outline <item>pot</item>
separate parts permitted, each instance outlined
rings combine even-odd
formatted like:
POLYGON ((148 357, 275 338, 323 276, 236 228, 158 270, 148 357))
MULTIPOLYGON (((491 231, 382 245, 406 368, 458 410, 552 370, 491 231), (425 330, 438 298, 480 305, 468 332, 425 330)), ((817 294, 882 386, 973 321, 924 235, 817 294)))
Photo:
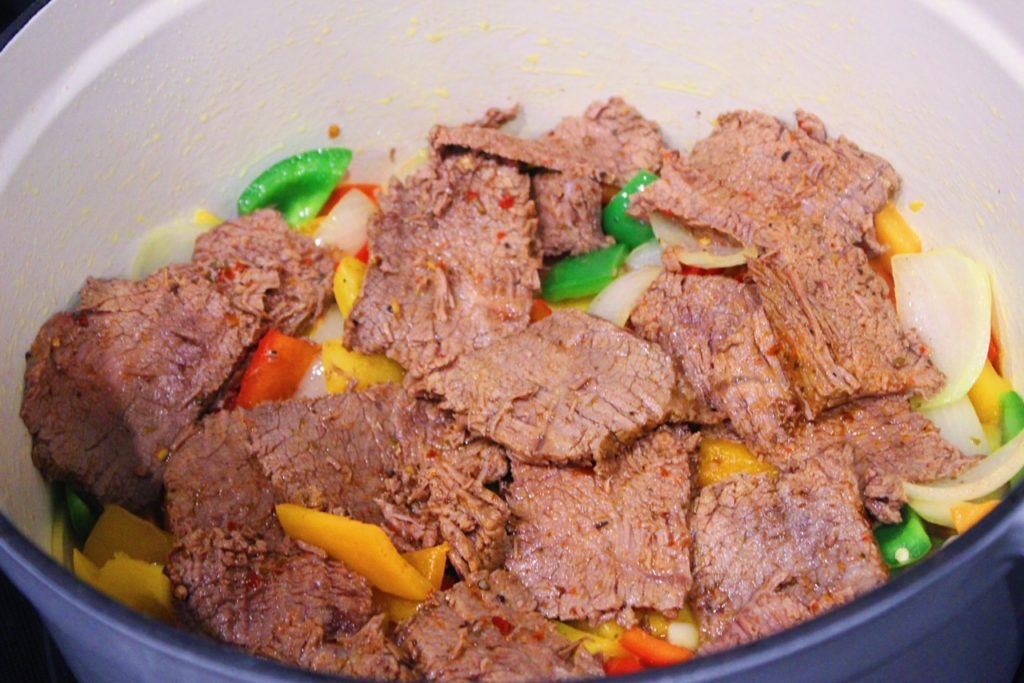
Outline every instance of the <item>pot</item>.
MULTIPOLYGON (((328 126, 341 125, 340 143, 356 151, 351 178, 380 181, 418 155, 431 123, 469 121, 487 107, 523 102, 522 134, 538 134, 598 97, 620 93, 661 124, 671 144, 685 148, 710 131, 717 112, 750 107, 787 117, 798 106, 820 114, 831 129, 890 159, 905 179, 898 203, 925 202, 923 211, 908 214, 928 245, 955 245, 992 269, 1008 375, 1024 364, 1024 308, 1013 294, 1024 291, 1024 230, 1017 196, 1024 200, 1024 139, 1018 119, 1024 108, 1024 10, 1008 0, 975 5, 956 0, 891 3, 880 0, 623 4, 614 2, 402 3, 261 0, 154 0, 103 3, 55 0, 41 9, 0 53, 0 248, 2 347, 0 359, 0 567, 37 607, 74 672, 83 680, 308 680, 311 676, 147 620, 81 584, 54 559, 52 494, 29 461, 29 437, 18 416, 25 352, 41 322, 70 303, 86 275, 126 275, 138 239, 147 229, 202 208, 231 215, 235 197, 261 168, 296 151, 328 144, 328 126)), ((1024 654, 1024 491, 1022 486, 964 538, 865 597, 800 627, 730 652, 644 675, 647 679, 833 681, 858 680, 1009 681, 1024 654)))

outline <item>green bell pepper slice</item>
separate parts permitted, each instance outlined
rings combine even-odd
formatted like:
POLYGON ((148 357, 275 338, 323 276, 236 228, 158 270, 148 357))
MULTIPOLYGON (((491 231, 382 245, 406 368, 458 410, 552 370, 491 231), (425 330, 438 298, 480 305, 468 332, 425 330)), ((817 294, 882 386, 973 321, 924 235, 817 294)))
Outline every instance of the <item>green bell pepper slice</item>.
POLYGON ((77 540, 82 543, 88 537, 98 518, 96 514, 92 509, 74 489, 69 486, 64 486, 65 501, 72 530, 77 540))
POLYGON ((627 214, 632 195, 643 191, 645 187, 658 180, 658 176, 642 169, 617 193, 603 210, 602 221, 604 232, 614 238, 618 243, 626 245, 632 249, 654 238, 654 233, 650 225, 627 214))
POLYGON ((542 296, 546 301, 554 303, 570 299, 588 297, 597 294, 617 276, 628 254, 628 247, 623 244, 617 244, 610 247, 571 257, 561 260, 552 267, 542 285, 542 296))
POLYGON ((879 544, 882 556, 887 565, 892 568, 905 567, 918 561, 927 555, 932 547, 932 542, 925 529, 921 518, 910 508, 905 506, 902 511, 902 519, 901 523, 880 526, 874 530, 874 534, 879 544))
POLYGON ((352 151, 344 148, 321 148, 304 152, 280 161, 263 172, 243 191, 238 200, 238 212, 241 217, 262 208, 277 208, 291 227, 296 228, 316 216, 326 203, 344 175, 352 159, 352 151))
MULTIPOLYGON (((1015 391, 1011 390, 1000 396, 1001 422, 1002 439, 1004 444, 1016 437, 1024 428, 1024 399, 1015 391)), ((1010 479, 1010 487, 1014 488, 1024 480, 1024 470, 1021 470, 1010 479)))

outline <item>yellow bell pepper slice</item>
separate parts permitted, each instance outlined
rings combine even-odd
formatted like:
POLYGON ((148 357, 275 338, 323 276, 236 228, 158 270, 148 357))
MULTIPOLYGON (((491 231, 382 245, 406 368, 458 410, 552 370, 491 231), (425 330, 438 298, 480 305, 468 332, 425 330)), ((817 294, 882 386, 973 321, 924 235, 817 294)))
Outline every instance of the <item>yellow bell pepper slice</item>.
POLYGON ((554 626, 558 632, 572 642, 580 642, 587 651, 592 654, 602 654, 608 657, 618 657, 629 656, 628 651, 615 640, 603 637, 587 631, 582 630, 563 622, 553 621, 554 626))
MULTIPOLYGON (((440 590, 443 580, 449 547, 446 543, 402 554, 403 558, 407 560, 416 570, 425 577, 434 590, 440 590)), ((375 591, 374 602, 393 622, 402 622, 412 617, 421 603, 391 595, 383 592, 375 591)))
POLYGON ((346 564, 349 568, 366 578, 373 587, 396 596, 416 601, 423 601, 433 589, 429 581, 408 561, 400 555, 382 528, 378 526, 292 504, 280 504, 276 506, 277 517, 285 531, 290 537, 322 548, 329 556, 346 564))
POLYGON ((366 355, 346 349, 342 340, 332 340, 323 344, 321 353, 328 393, 343 393, 349 390, 354 381, 356 391, 375 385, 388 382, 401 383, 404 377, 405 371, 399 364, 382 355, 366 355))
POLYGON ((894 204, 889 203, 875 215, 875 225, 878 241, 890 249, 879 258, 887 271, 891 273, 891 260, 894 255, 921 252, 922 248, 921 239, 908 223, 894 204))
POLYGON ((584 297, 586 298, 570 299, 558 302, 548 302, 548 304, 552 310, 557 310, 574 309, 586 312, 588 309, 594 297, 584 297))
POLYGON ((950 510, 954 527, 958 534, 962 534, 979 522, 986 515, 999 504, 1000 500, 990 500, 980 503, 964 502, 952 506, 950 510))
POLYGON ((757 457, 742 444, 734 441, 714 438, 704 438, 701 443, 699 451, 698 484, 702 487, 711 485, 742 473, 757 474, 767 473, 777 475, 777 468, 757 457))
POLYGON ((974 407, 980 421, 984 424, 999 425, 1001 418, 1000 396, 1013 389, 1010 383, 997 373, 990 361, 986 360, 985 365, 980 375, 968 393, 969 399, 974 407))
POLYGON ((341 311, 346 318, 350 315, 355 302, 361 293, 367 270, 367 265, 352 256, 345 256, 341 260, 336 270, 333 282, 335 299, 341 311))
POLYGON ((120 506, 108 504, 98 519, 83 548, 85 556, 97 566, 101 567, 119 552, 131 558, 151 563, 164 564, 174 542, 173 536, 150 522, 129 512, 120 506))
POLYGON ((99 591, 129 607, 156 619, 169 623, 174 621, 171 581, 164 574, 162 565, 134 559, 121 552, 116 552, 113 557, 98 567, 87 556, 76 549, 73 555, 74 572, 78 577, 99 591))
POLYGON ((73 551, 72 562, 73 570, 76 576, 81 580, 94 587, 99 573, 99 567, 81 552, 76 547, 73 551))

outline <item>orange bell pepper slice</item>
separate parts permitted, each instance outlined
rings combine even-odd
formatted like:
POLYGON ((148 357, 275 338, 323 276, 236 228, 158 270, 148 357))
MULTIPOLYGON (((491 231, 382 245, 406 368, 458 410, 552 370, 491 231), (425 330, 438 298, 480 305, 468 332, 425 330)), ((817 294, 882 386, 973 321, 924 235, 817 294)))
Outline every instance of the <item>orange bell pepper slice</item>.
POLYGON ((677 646, 647 633, 639 627, 634 626, 627 630, 621 637, 619 642, 624 648, 637 657, 645 664, 651 666, 666 666, 685 662, 693 658, 694 654, 691 650, 677 646))
POLYGON ((611 657, 605 661, 603 667, 607 676, 618 676, 641 672, 646 670, 643 664, 634 657, 611 657))
POLYGON ((244 408, 249 408, 266 401, 288 399, 294 395, 309 368, 317 357, 319 350, 318 346, 306 340, 288 336, 275 329, 266 333, 260 341, 251 361, 243 377, 235 405, 244 408))

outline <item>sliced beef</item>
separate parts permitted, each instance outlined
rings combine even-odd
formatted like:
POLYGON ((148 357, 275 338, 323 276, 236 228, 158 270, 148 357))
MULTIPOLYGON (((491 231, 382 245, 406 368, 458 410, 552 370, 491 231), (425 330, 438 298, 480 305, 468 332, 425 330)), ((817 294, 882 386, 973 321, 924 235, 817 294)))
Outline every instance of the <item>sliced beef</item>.
POLYGON ((272 539, 280 534, 271 510, 274 503, 288 502, 342 514, 383 526, 403 551, 448 542, 452 547, 451 561, 463 573, 502 565, 507 547, 507 505, 485 485, 504 477, 508 465, 499 447, 470 437, 432 404, 413 399, 393 385, 380 385, 363 392, 339 394, 317 399, 262 404, 250 410, 238 410, 210 415, 171 456, 165 506, 169 527, 178 534, 196 528, 245 524, 272 539), (231 468, 230 473, 211 479, 220 468, 231 468))
POLYGON ((689 459, 695 451, 700 438, 681 427, 663 427, 645 437, 598 473, 591 469, 515 464, 507 496, 513 515, 513 549, 506 565, 534 596, 543 615, 563 620, 586 619, 595 624, 627 609, 682 610, 690 587, 689 550, 690 540, 685 517, 689 502, 689 459))
POLYGON ((469 154, 434 161, 404 182, 394 181, 382 201, 382 212, 369 224, 371 259, 362 293, 346 323, 346 342, 352 349, 369 354, 384 353, 406 367, 411 381, 434 369, 445 366, 461 353, 484 347, 527 326, 534 293, 539 289, 538 258, 530 252, 537 225, 533 201, 529 197, 529 179, 514 167, 469 154))
POLYGON ((831 443, 845 444, 852 449, 854 467, 865 506, 874 517, 884 523, 895 523, 901 521, 901 509, 906 500, 902 483, 923 483, 956 476, 978 462, 977 458, 965 454, 942 438, 936 426, 922 415, 912 410, 907 399, 896 396, 854 402, 823 414, 816 422, 806 424, 795 432, 791 448, 778 453, 774 459, 781 467, 792 467, 831 443))
POLYGON ((580 254, 611 245, 615 241, 603 232, 601 222, 602 200, 602 187, 598 182, 589 178, 554 172, 537 173, 532 179, 532 190, 537 209, 539 223, 538 238, 542 254, 546 256, 558 256, 566 254, 580 254))
POLYGON ((674 361, 679 394, 690 399, 681 419, 708 424, 728 418, 737 432, 758 451, 786 439, 786 426, 795 413, 795 403, 787 379, 777 358, 778 345, 753 288, 729 277, 714 275, 684 275, 666 271, 659 276, 632 314, 630 321, 638 335, 665 348, 674 361))
POLYGON ((608 458, 619 448, 664 421, 672 406, 675 381, 671 360, 661 349, 608 322, 575 310, 563 310, 481 351, 464 354, 450 366, 427 377, 423 385, 428 392, 443 397, 442 406, 454 411, 464 419, 470 430, 506 446, 515 458, 524 463, 588 464, 608 458))
POLYGON ((227 531, 215 528, 194 531, 181 539, 170 554, 165 570, 171 581, 180 617, 184 623, 217 639, 256 654, 307 667, 316 664, 318 669, 343 672, 345 658, 324 650, 358 632, 373 614, 372 595, 368 582, 341 563, 305 551, 288 541, 271 546, 248 530, 227 531))
POLYGON ((227 289, 232 300, 244 299, 255 278, 272 278, 272 286, 265 287, 264 320, 267 328, 274 328, 291 335, 302 332, 320 316, 326 304, 330 302, 333 276, 335 264, 329 254, 318 247, 310 238, 291 229, 278 212, 271 210, 262 210, 228 222, 197 238, 192 263, 206 270, 222 289, 227 289))
POLYGON ((392 681, 415 681, 417 678, 408 657, 393 641, 393 626, 383 613, 372 617, 356 634, 339 638, 337 643, 327 644, 306 660, 305 667, 314 671, 339 674, 356 678, 392 681))
POLYGON ((600 676, 603 670, 595 659, 582 648, 562 637, 550 622, 536 612, 537 604, 526 589, 509 573, 502 571, 475 575, 443 592, 433 594, 411 619, 398 629, 398 641, 416 663, 416 670, 422 678, 434 681, 484 681, 556 680, 600 676))
POLYGON ((816 247, 791 244, 752 261, 748 266, 763 303, 765 312, 779 343, 778 357, 809 416, 856 398, 897 393, 911 393, 927 396, 940 389, 945 379, 928 358, 927 350, 914 333, 903 330, 887 297, 887 286, 870 267, 863 251, 855 247, 846 247, 842 252, 826 253, 816 247))
POLYGON ((704 653, 716 651, 772 634, 870 590, 887 580, 887 573, 861 505, 848 447, 831 444, 803 462, 800 468, 777 475, 742 475, 701 489, 691 516, 694 588, 691 594, 692 605, 700 618, 704 653))
POLYGON ((158 271, 142 282, 89 279, 81 294, 82 305, 72 313, 58 313, 42 327, 28 356, 21 416, 33 437, 33 462, 48 479, 65 481, 105 502, 118 503, 138 512, 155 501, 160 493, 164 459, 179 433, 198 418, 257 338, 261 327, 259 294, 240 298, 237 305, 191 267, 178 266, 158 271))

